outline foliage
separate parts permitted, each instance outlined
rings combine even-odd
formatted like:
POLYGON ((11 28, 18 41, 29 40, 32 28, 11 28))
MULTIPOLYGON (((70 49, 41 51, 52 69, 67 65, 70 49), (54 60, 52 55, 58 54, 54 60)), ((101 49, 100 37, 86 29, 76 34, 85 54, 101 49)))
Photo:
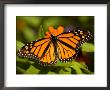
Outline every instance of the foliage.
MULTIPOLYGON (((17 16, 17 20, 16 24, 17 26, 17 31, 16 35, 17 35, 16 47, 16 51, 20 49, 26 42, 28 42, 32 41, 36 39, 43 38, 45 34, 45 33, 48 29, 48 26, 53 25, 55 27, 59 26, 60 25, 66 26, 69 25, 74 25, 74 27, 81 29, 89 30, 90 32, 94 33, 94 22, 94 18, 89 16, 88 18, 88 16, 70 17, 60 17, 56 16, 51 17, 47 16, 43 17, 29 16, 17 16)), ((62 63, 58 60, 57 64, 52 66, 48 66, 44 67, 37 64, 35 60, 25 58, 21 58, 17 56, 16 57, 16 73, 19 74, 93 74, 94 72, 94 70, 90 70, 92 69, 88 67, 88 64, 87 62, 83 60, 83 63, 82 61, 72 60, 71 62, 63 63, 62 63)), ((90 58, 86 58, 88 59, 88 61, 92 59, 94 62, 94 56, 95 55, 91 56, 91 53, 94 54, 94 39, 93 39, 88 42, 83 44, 80 50, 83 53, 87 53, 84 55, 86 55, 90 54, 90 58)), ((94 64, 89 63, 90 65, 89 66, 94 67, 94 64)))

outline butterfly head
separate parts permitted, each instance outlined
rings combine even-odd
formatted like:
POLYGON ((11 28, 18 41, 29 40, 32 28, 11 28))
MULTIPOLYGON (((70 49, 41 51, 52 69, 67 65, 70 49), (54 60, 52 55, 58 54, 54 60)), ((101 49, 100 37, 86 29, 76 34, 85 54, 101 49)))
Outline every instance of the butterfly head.
POLYGON ((53 36, 51 33, 51 40, 54 42, 56 42, 57 38, 57 36, 53 36))
POLYGON ((59 34, 63 33, 64 29, 64 27, 63 26, 59 26, 56 30, 54 27, 50 26, 49 26, 48 30, 49 28, 49 32, 46 32, 46 36, 44 37, 49 38, 50 37, 59 35, 59 34))

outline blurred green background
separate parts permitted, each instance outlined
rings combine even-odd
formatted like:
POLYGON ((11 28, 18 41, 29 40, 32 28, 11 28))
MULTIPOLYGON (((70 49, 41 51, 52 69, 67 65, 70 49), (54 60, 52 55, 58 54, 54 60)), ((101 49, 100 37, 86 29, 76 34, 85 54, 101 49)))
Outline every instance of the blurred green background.
POLYGON ((53 26, 56 28, 59 26, 63 25, 64 27, 68 26, 72 26, 74 31, 75 28, 75 30, 79 29, 83 30, 87 31, 86 30, 91 32, 93 36, 93 38, 87 42, 83 44, 81 48, 80 47, 80 52, 78 56, 77 60, 72 60, 72 62, 64 63, 62 63, 58 61, 56 65, 51 66, 47 67, 43 67, 37 64, 35 60, 33 60, 25 58, 21 58, 17 56, 16 59, 16 74, 94 74, 94 16, 16 16, 16 50, 19 50, 24 44, 44 37, 46 31, 48 31, 48 26, 53 26))

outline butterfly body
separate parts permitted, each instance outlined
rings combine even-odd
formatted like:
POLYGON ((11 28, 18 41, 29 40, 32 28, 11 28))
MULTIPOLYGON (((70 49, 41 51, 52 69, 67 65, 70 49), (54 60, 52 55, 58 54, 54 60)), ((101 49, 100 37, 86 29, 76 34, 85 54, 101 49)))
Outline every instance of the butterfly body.
POLYGON ((59 59, 62 62, 67 62, 71 60, 76 58, 78 53, 78 49, 81 45, 82 44, 90 38, 91 36, 90 32, 85 32, 81 30, 74 31, 70 32, 63 32, 64 28, 63 27, 59 27, 57 30, 52 27, 50 27, 49 30, 49 32, 46 32, 46 34, 44 38, 37 40, 34 41, 30 43, 28 43, 20 49, 17 53, 18 56, 27 58, 36 59, 38 62, 39 63, 43 65, 48 65, 55 64, 59 59))

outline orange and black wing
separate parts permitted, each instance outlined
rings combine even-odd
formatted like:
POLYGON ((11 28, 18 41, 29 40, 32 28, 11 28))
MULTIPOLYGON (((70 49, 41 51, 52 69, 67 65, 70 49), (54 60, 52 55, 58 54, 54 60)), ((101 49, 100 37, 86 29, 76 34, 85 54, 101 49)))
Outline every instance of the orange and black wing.
POLYGON ((33 42, 27 44, 20 49, 17 53, 18 56, 23 57, 34 59, 35 59, 39 62, 38 63, 45 65, 53 64, 56 63, 56 59, 54 51, 54 47, 52 43, 49 38, 43 38, 45 39, 41 39, 37 41, 33 41, 33 42))
POLYGON ((50 42, 48 47, 44 50, 44 54, 43 55, 40 59, 40 63, 44 65, 56 64, 57 60, 57 58, 55 54, 55 50, 54 46, 52 42, 50 42))
POLYGON ((86 32, 80 30, 73 32, 63 33, 57 36, 58 40, 57 44, 58 48, 58 52, 59 58, 61 62, 66 62, 71 60, 77 57, 78 52, 79 50, 78 49, 84 42, 88 40, 91 36, 90 32, 88 32, 84 31, 86 32))

